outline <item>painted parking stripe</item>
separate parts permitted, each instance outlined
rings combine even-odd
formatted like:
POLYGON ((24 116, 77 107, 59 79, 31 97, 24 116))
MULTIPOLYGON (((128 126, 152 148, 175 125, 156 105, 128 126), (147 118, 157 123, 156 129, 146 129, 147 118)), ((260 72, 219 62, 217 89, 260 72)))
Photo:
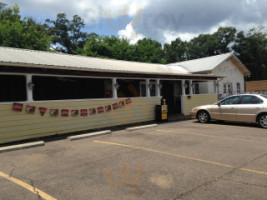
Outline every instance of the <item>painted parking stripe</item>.
POLYGON ((40 196, 46 200, 56 200, 56 199, 42 191, 35 187, 33 187, 33 186, 26 183, 20 180, 10 176, 0 171, 0 177, 2 177, 22 187, 30 191, 35 194, 40 196))
MULTIPOLYGON (((177 154, 161 151, 153 149, 137 146, 123 144, 110 142, 104 141, 97 141, 96 139, 95 143, 105 144, 108 145, 119 146, 133 149, 137 149, 145 151, 157 153, 167 155, 184 159, 195 161, 212 165, 220 166, 235 169, 233 168, 238 168, 238 166, 228 165, 230 164, 225 164, 217 162, 205 160, 188 156, 177 154)), ((258 174, 267 175, 267 172, 263 171, 259 171, 245 168, 239 168, 239 170, 248 172, 258 174)))
POLYGON ((252 143, 264 144, 265 146, 267 143, 262 142, 258 141, 251 140, 245 139, 241 139, 235 138, 224 136, 218 136, 203 134, 190 132, 186 130, 183 130, 187 132, 179 131, 173 131, 159 130, 155 130, 158 132, 172 133, 188 135, 194 135, 196 136, 207 137, 221 139, 236 141, 252 143))

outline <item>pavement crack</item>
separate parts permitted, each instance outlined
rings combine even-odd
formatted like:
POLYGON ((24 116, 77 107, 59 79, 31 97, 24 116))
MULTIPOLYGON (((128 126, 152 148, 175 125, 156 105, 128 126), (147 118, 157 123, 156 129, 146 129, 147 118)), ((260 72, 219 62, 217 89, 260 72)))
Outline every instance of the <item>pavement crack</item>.
POLYGON ((252 186, 260 187, 267 188, 267 185, 263 185, 251 183, 246 182, 242 181, 235 180, 226 178, 221 178, 224 180, 231 181, 243 184, 247 185, 252 186))
MULTIPOLYGON (((207 181, 197 186, 192 189, 187 191, 180 194, 172 200, 177 200, 182 198, 192 193, 202 187, 210 185, 219 181, 219 180, 223 180, 225 176, 229 175, 240 169, 245 167, 245 166, 254 162, 259 159, 263 158, 263 157, 267 156, 267 153, 264 154, 255 158, 250 161, 247 162, 240 166, 234 168, 220 176, 213 179, 209 181, 207 181)), ((263 187, 265 187, 264 185, 263 187)))

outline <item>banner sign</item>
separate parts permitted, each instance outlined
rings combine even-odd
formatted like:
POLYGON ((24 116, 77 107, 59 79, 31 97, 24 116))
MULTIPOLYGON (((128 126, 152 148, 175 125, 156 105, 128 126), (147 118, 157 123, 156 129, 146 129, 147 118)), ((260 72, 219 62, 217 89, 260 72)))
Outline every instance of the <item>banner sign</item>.
POLYGON ((23 104, 17 103, 13 103, 13 110, 16 111, 22 112, 23 108, 23 104))
MULTIPOLYGON (((26 105, 26 113, 33 114, 35 113, 36 108, 39 109, 40 115, 43 116, 45 115, 47 110, 49 109, 50 110, 49 114, 51 115, 49 116, 59 116, 59 110, 62 117, 67 117, 70 115, 73 117, 83 116, 94 115, 98 113, 100 114, 106 112, 111 112, 112 110, 116 110, 120 108, 124 108, 126 103, 126 105, 132 103, 131 99, 129 97, 128 99, 122 100, 113 104, 104 106, 100 106, 96 108, 92 108, 88 109, 89 108, 76 109, 72 110, 66 109, 50 108, 44 107, 38 107, 31 105, 26 105)), ((13 110, 15 111, 22 112, 23 110, 23 106, 25 106, 21 103, 13 103, 13 110)))

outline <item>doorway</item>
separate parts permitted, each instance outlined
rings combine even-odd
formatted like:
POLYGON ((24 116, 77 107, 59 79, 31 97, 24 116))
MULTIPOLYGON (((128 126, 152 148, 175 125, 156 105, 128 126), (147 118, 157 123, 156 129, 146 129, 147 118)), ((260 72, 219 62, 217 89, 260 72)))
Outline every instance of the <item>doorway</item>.
POLYGON ((162 85, 161 94, 164 100, 165 99, 168 106, 169 114, 174 114, 181 113, 181 104, 182 86, 181 81, 171 81, 165 80, 160 82, 162 85))

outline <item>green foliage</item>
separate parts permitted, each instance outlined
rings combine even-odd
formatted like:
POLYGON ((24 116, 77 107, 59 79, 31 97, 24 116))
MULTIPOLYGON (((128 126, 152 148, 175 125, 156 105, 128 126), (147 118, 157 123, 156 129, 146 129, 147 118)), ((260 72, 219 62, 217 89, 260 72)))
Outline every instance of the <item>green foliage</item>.
POLYGON ((177 39, 171 42, 171 44, 165 44, 164 46, 164 50, 165 58, 167 63, 172 63, 184 61, 186 60, 186 54, 187 46, 187 42, 182 41, 180 38, 177 38, 177 39))
POLYGON ((144 39, 138 41, 136 45, 135 46, 135 52, 136 60, 141 62, 158 63, 163 63, 165 62, 163 58, 164 58, 164 51, 163 51, 161 43, 151 39, 144 38, 144 39))
POLYGON ((50 37, 48 36, 44 25, 37 24, 33 19, 29 18, 24 18, 22 21, 19 12, 19 7, 15 5, 13 8, 5 8, 5 4, 1 3, 0 6, 0 45, 3 46, 22 48, 38 50, 47 50, 49 46, 50 41, 50 37))
POLYGON ((87 34, 88 33, 82 32, 82 30, 85 25, 82 19, 78 15, 74 15, 72 20, 67 19, 67 17, 65 13, 59 13, 56 20, 52 20, 48 19, 46 21, 46 25, 49 32, 49 34, 52 38, 52 43, 55 44, 59 44, 63 47, 62 51, 71 54, 76 54, 79 48, 83 48, 87 34))
POLYGON ((216 55, 229 52, 234 52, 244 64, 252 72, 250 80, 256 80, 267 79, 267 37, 266 29, 262 27, 255 28, 246 33, 242 31, 238 31, 233 27, 220 27, 214 34, 201 34, 189 41, 184 41, 178 38, 169 44, 162 44, 154 40, 147 38, 140 40, 135 44, 131 44, 128 40, 119 38, 114 36, 100 36, 94 33, 88 34, 82 31, 85 25, 81 17, 75 14, 71 20, 67 19, 66 13, 58 13, 56 20, 47 19, 45 24, 42 25, 37 23, 31 18, 27 18, 21 19, 19 7, 16 4, 8 9, 6 4, 0 2, 0 45, 14 47, 41 50, 48 50, 49 45, 54 44, 62 47, 62 51, 72 54, 79 54, 87 56, 101 57, 114 59, 134 61, 154 63, 170 63, 216 55))
POLYGON ((238 56, 245 65, 251 72, 251 76, 248 80, 267 80, 267 34, 264 27, 257 27, 259 28, 255 28, 251 29, 246 35, 243 31, 238 32, 236 38, 233 48, 238 56))

